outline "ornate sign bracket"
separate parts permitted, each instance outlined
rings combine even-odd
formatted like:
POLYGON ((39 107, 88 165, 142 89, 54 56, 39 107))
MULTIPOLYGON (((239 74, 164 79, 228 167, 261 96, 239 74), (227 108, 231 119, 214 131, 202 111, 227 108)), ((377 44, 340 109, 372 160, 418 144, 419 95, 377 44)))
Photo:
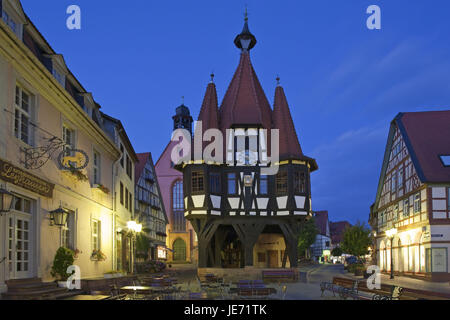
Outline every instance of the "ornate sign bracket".
POLYGON ((62 149, 63 150, 66 145, 64 141, 57 137, 53 137, 45 140, 48 142, 45 146, 25 148, 21 148, 25 155, 25 167, 28 169, 37 170, 44 166, 52 157, 55 152, 62 149))

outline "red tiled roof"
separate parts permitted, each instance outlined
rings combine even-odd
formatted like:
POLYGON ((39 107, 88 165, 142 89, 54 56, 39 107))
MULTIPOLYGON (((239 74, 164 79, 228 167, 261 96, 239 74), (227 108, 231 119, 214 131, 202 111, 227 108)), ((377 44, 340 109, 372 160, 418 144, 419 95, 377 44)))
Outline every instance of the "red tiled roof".
POLYGON ((397 116, 396 121, 402 134, 418 174, 422 182, 446 183, 450 182, 450 167, 445 167, 439 157, 443 155, 450 155, 450 110, 445 111, 434 111, 424 112, 402 113, 397 116))
POLYGON ((284 91, 284 90, 281 86, 277 86, 275 93, 273 116, 273 125, 274 129, 279 129, 279 150, 280 160, 293 159, 301 159, 303 155, 302 151, 295 128, 284 91))
POLYGON ((345 230, 347 227, 351 227, 350 223, 346 221, 342 221, 338 222, 330 222, 330 229, 331 239, 333 244, 337 244, 341 242, 343 238, 343 234, 345 230))
POLYGON ((200 112, 199 116, 198 121, 202 121, 203 132, 209 129, 214 128, 220 129, 219 128, 218 102, 216 88, 215 84, 212 82, 208 84, 208 85, 200 112))
POLYGON ((314 216, 316 225, 319 231, 319 234, 323 235, 327 235, 327 231, 328 215, 328 211, 317 211, 314 216))
POLYGON ((141 153, 137 154, 138 161, 135 166, 135 183, 138 183, 139 179, 140 178, 145 167, 145 165, 148 160, 148 159, 152 157, 151 153, 141 153))
POLYGON ((220 124, 223 132, 235 125, 260 125, 266 129, 271 129, 271 122, 272 110, 251 63, 249 52, 242 52, 239 65, 225 95, 220 108, 220 124))

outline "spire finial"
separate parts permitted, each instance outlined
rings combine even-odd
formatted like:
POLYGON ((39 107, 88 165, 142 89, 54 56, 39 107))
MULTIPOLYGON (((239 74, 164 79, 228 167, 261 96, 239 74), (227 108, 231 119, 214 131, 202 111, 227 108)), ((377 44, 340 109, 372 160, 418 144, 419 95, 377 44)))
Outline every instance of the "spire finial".
POLYGON ((183 96, 181 97, 182 101, 182 105, 184 105, 185 101, 185 96, 183 96))
POLYGON ((280 86, 280 80, 281 80, 279 75, 278 74, 276 78, 277 84, 277 86, 280 86))
POLYGON ((254 35, 250 32, 248 24, 248 10, 246 5, 245 10, 245 15, 244 13, 245 21, 244 26, 242 32, 236 37, 234 42, 236 46, 244 52, 248 52, 249 51, 256 45, 257 41, 254 35))
POLYGON ((214 83, 214 80, 215 76, 214 71, 213 71, 210 76, 211 78, 211 83, 214 83))
POLYGON ((248 9, 246 4, 245 7, 245 22, 248 22, 248 9))

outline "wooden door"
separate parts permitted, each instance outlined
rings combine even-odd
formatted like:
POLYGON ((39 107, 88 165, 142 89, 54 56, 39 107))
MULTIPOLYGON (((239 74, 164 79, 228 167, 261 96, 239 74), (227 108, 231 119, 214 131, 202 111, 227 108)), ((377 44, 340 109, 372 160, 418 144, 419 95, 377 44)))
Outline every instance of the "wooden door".
POLYGON ((269 268, 279 268, 278 251, 268 251, 269 261, 269 268))

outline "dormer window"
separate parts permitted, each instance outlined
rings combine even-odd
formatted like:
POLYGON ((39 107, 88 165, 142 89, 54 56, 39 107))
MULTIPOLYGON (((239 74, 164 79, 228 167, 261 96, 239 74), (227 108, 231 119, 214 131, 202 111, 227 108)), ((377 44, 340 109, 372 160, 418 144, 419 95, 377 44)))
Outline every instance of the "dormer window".
POLYGON ((440 158, 442 162, 445 167, 450 167, 450 155, 443 155, 441 156, 440 157, 440 158))
POLYGON ((53 68, 53 69, 52 73, 56 80, 64 87, 65 87, 65 77, 57 68, 53 68))
POLYGON ((13 18, 9 16, 7 12, 3 10, 2 13, 2 19, 11 29, 15 34, 17 31, 17 24, 13 18))

